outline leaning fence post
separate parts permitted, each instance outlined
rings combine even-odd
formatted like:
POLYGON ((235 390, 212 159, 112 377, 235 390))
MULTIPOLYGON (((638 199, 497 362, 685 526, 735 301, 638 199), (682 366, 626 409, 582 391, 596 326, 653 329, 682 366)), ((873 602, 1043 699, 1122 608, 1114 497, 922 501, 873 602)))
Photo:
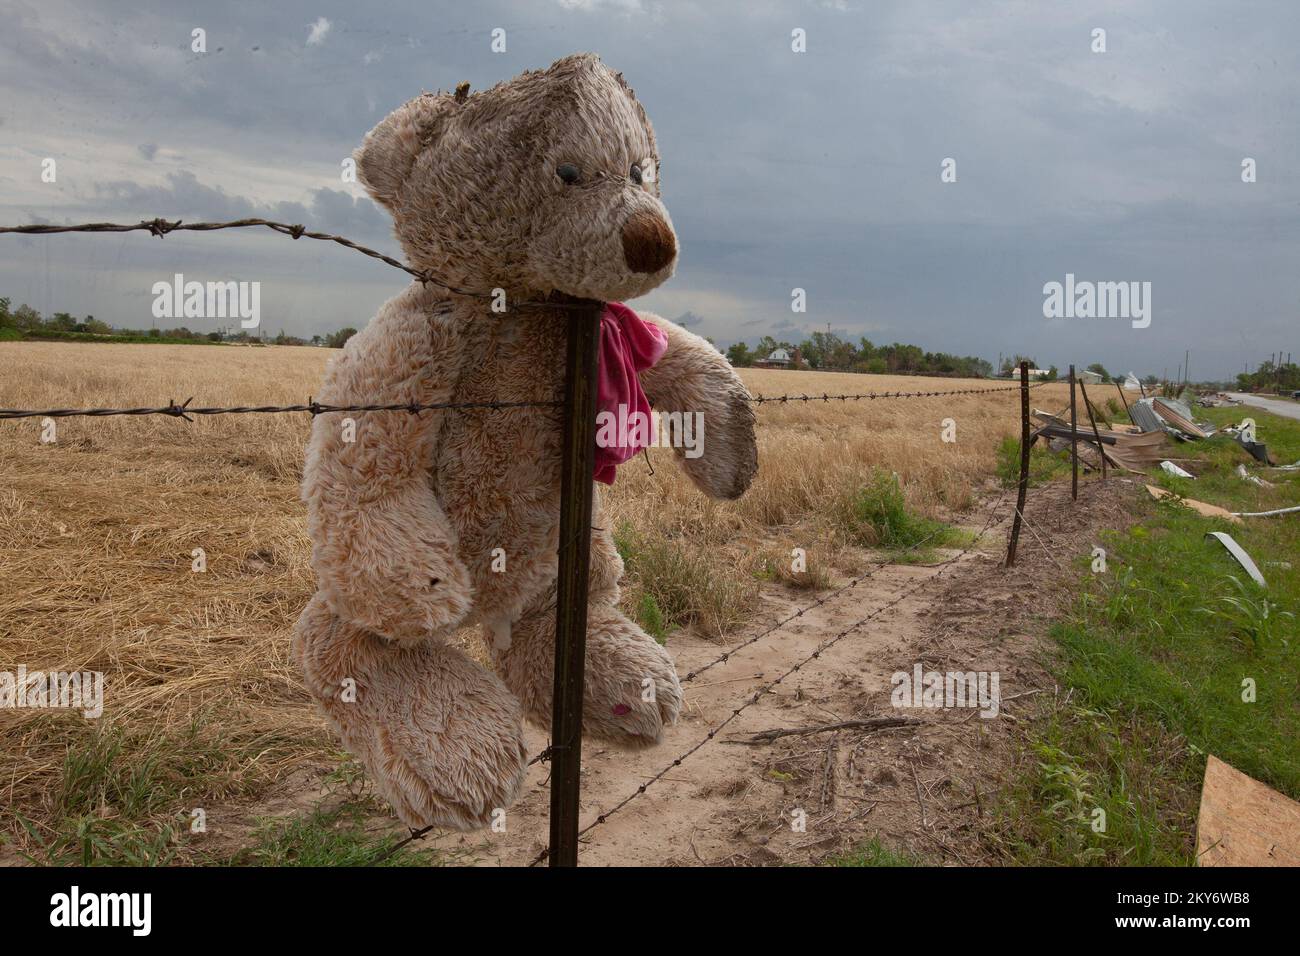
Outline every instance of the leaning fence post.
POLYGON ((1075 377, 1075 368, 1072 363, 1069 368, 1070 400, 1071 430, 1072 487, 1072 499, 1077 500, 1078 486, 1078 440, 1077 425, 1075 377))
POLYGON ((585 301, 569 311, 567 337, 563 433, 561 449, 561 482, 552 732, 549 866, 577 866, 582 722, 595 447, 597 378, 602 303, 585 301))
POLYGON ((1117 389, 1118 390, 1126 412, 1132 422, 1131 411, 1129 406, 1122 386, 1117 382, 1115 382, 1117 389))
POLYGON ((1080 379, 1079 387, 1090 422, 1101 460, 1101 474, 1104 481, 1107 475, 1106 455, 1096 422, 1092 404, 1088 398, 1086 391, 1086 383, 1080 379))
POLYGON ((1018 539, 1020 532, 1028 485, 1030 454, 1030 427, 1028 361, 1021 361, 1020 367, 1021 427, 1021 456, 1016 508, 1013 520, 1005 566, 1010 567, 1015 561, 1018 539))

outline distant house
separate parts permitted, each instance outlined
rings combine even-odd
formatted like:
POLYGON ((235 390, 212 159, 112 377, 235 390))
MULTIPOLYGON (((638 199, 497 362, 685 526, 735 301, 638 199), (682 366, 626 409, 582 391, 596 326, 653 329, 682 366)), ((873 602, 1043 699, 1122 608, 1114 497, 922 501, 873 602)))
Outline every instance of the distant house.
POLYGON ((788 369, 797 361, 798 349, 794 357, 785 349, 779 348, 770 353, 766 358, 755 360, 753 366, 761 368, 769 368, 788 369))
POLYGON ((1083 370, 1076 370, 1076 379, 1086 384, 1101 384, 1103 381, 1103 376, 1099 373, 1087 369, 1083 370))

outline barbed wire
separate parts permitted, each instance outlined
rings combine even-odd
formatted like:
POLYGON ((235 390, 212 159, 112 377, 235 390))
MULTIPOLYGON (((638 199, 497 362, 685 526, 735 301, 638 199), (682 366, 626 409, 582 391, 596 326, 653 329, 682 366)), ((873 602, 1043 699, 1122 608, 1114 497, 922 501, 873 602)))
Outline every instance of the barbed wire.
MULTIPOLYGON (((763 685, 695 744, 607 811, 600 814, 577 834, 579 838, 605 822, 645 792, 651 786, 716 737, 718 733, 771 690, 850 634, 919 591, 927 584, 946 573, 948 569, 972 550, 996 522, 1003 499, 1008 496, 1005 492, 994 505, 983 527, 968 547, 939 565, 941 571, 905 590, 893 599, 821 643, 808 655, 793 665, 775 679, 763 685)), ((549 847, 540 852, 528 865, 535 866, 549 857, 549 847)))
POLYGON ((808 605, 803 607, 754 636, 731 648, 715 659, 691 671, 681 679, 681 684, 690 683, 707 671, 729 660, 733 655, 786 626, 806 613, 822 606, 847 591, 872 578, 883 569, 896 564, 898 558, 915 552, 938 536, 950 530, 947 526, 940 524, 928 534, 908 547, 896 552, 893 559, 876 563, 872 570, 854 578, 808 605))
MULTIPOLYGON (((432 273, 415 269, 390 256, 339 235, 311 230, 300 224, 289 224, 258 218, 250 218, 220 222, 201 222, 191 223, 159 217, 131 224, 115 223, 86 223, 69 225, 33 224, 22 226, 0 226, 0 234, 45 235, 63 233, 122 233, 147 230, 152 236, 161 238, 174 231, 208 232, 234 228, 265 227, 295 239, 304 238, 333 242, 406 272, 424 284, 432 284, 454 295, 472 298, 493 299, 494 293, 465 290, 444 282, 432 273)), ((516 306, 544 306, 549 308, 572 309, 590 308, 589 303, 549 300, 516 302, 516 306)))
MULTIPOLYGON (((306 404, 215 407, 192 407, 192 397, 180 404, 171 399, 166 406, 129 408, 33 409, 0 409, 0 419, 131 416, 164 415, 190 420, 189 415, 309 413, 313 416, 335 412, 391 411, 462 410, 545 407, 561 407, 562 401, 460 402, 434 403, 402 403, 355 405, 332 405, 319 403, 309 398, 306 404)), ((806 395, 752 396, 748 399, 754 404, 869 399, 892 399, 1004 392, 1012 389, 994 388, 927 392, 893 392, 812 396, 806 395)), ((1051 383, 1035 383, 1031 388, 1051 383)))
MULTIPOLYGON (((967 389, 943 391, 885 392, 810 395, 806 394, 795 395, 767 396, 760 395, 750 396, 749 401, 758 404, 801 402, 822 402, 860 400, 936 397, 1019 391, 1020 385, 990 388, 967 389)), ((1028 386, 1034 388, 1053 383, 1049 382, 1036 382, 1028 386)))
POLYGON ((353 405, 334 405, 318 403, 310 398, 306 404, 281 406, 193 407, 191 398, 180 404, 170 400, 167 406, 118 409, 102 408, 31 410, 25 409, 0 409, 0 420, 39 417, 62 418, 80 416, 91 417, 165 415, 192 421, 190 415, 210 416, 228 414, 285 413, 307 412, 314 416, 338 412, 385 411, 406 411, 413 414, 429 410, 462 410, 546 407, 561 407, 564 403, 559 401, 465 402, 431 403, 404 403, 353 405))

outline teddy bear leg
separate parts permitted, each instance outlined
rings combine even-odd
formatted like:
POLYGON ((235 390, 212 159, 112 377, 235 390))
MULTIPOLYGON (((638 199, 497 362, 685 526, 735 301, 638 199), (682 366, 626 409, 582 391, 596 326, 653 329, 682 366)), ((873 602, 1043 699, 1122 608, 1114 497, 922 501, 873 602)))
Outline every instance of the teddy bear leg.
POLYGON ((303 670, 308 688, 349 751, 363 763, 380 794, 390 802, 403 822, 412 827, 433 825, 473 830, 491 824, 494 809, 508 807, 522 786, 526 765, 520 708, 515 698, 498 678, 453 647, 435 641, 400 646, 336 617, 318 592, 303 612, 295 628, 293 654, 303 670))
MULTIPOLYGON (((629 748, 647 747, 661 741, 664 726, 675 722, 682 704, 682 691, 669 653, 612 605, 597 602, 588 607, 583 727, 584 733, 629 748)), ((528 611, 509 627, 508 638, 503 631, 493 637, 492 652, 498 671, 507 685, 515 692, 529 719, 549 730, 553 703, 555 612, 553 606, 528 611)))

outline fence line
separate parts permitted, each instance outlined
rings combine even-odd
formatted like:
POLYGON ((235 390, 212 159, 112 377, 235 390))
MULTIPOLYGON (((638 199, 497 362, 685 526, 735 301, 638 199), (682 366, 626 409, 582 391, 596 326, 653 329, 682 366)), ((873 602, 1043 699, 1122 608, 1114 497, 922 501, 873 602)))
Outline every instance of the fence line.
MULTIPOLYGON (((1021 386, 1013 385, 1004 387, 969 389, 942 391, 889 392, 849 394, 797 395, 767 396, 759 395, 750 397, 748 401, 761 405, 767 403, 811 402, 818 401, 827 402, 836 401, 910 398, 919 398, 1005 392, 1018 390, 1021 386)), ((1029 386, 1032 388, 1055 383, 1047 382, 1039 382, 1029 386)))
MULTIPOLYGON (((594 449, 595 392, 594 383, 601 302, 565 299, 515 304, 564 310, 570 313, 564 401, 411 403, 334 406, 308 399, 307 404, 216 407, 192 407, 193 399, 152 408, 0 409, 0 419, 165 415, 193 422, 191 415, 309 413, 313 416, 337 412, 404 411, 414 414, 428 410, 469 411, 529 407, 564 408, 564 416, 555 670, 555 694, 551 743, 528 764, 553 760, 550 845, 529 865, 535 865, 550 857, 551 865, 576 865, 578 839, 616 814, 706 744, 749 707, 845 637, 920 590, 971 551, 994 523, 1002 501, 995 503, 983 528, 968 547, 938 565, 939 571, 820 644, 810 654, 758 690, 696 744, 614 806, 580 830, 579 803, 587 567, 591 529, 591 455, 594 449)), ((230 228, 264 227, 296 239, 304 237, 336 243, 404 271, 421 282, 436 285, 453 295, 491 299, 494 294, 462 290, 341 236, 263 219, 189 223, 158 218, 131 224, 97 223, 0 227, 0 233, 37 235, 78 232, 111 233, 146 231, 158 238, 174 231, 207 232, 230 228)), ((926 391, 748 397, 754 405, 937 397, 1011 391, 1019 387, 1025 397, 1029 391, 1022 372, 1021 386, 926 391)), ((686 675, 682 682, 687 683, 811 610, 866 581, 892 562, 884 562, 686 675)), ((372 862, 379 862, 435 828, 427 827, 412 833, 372 862)), ((938 529, 906 550, 915 551, 938 533, 938 529)))
POLYGON ((0 420, 38 417, 63 418, 76 416, 93 417, 163 415, 192 421, 189 415, 212 416, 226 414, 284 413, 307 412, 314 417, 320 414, 340 412, 387 411, 406 411, 414 414, 428 410, 466 410, 535 407, 562 407, 564 403, 560 401, 407 403, 376 405, 350 405, 340 406, 318 403, 310 399, 303 405, 274 406, 193 407, 191 398, 179 405, 170 400, 167 406, 121 409, 102 408, 33 410, 19 409, 0 409, 0 420))
MULTIPOLYGON (((793 665, 776 678, 762 686, 696 743, 631 793, 579 831, 579 837, 605 823, 681 763, 703 747, 742 713, 778 685, 856 630, 919 591, 974 549, 984 535, 996 522, 1001 502, 1000 498, 990 511, 990 517, 970 545, 939 565, 940 571, 903 592, 888 602, 820 644, 808 655, 793 665)), ((528 865, 535 866, 548 858, 550 850, 545 848, 528 865)))
MULTIPOLYGON (((217 407, 193 407, 193 396, 180 405, 169 399, 167 406, 128 408, 34 409, 0 409, 0 419, 132 416, 163 415, 190 420, 189 415, 309 413, 313 416, 337 412, 406 411, 414 414, 425 410, 487 410, 517 408, 563 407, 565 403, 559 400, 539 401, 411 403, 336 405, 317 403, 311 397, 306 404, 217 407)), ((748 400, 757 404, 819 401, 893 399, 1005 392, 1015 388, 972 389, 941 392, 893 392, 811 396, 806 395, 752 396, 748 400)), ((1031 387, 1050 383, 1041 382, 1031 387)))

